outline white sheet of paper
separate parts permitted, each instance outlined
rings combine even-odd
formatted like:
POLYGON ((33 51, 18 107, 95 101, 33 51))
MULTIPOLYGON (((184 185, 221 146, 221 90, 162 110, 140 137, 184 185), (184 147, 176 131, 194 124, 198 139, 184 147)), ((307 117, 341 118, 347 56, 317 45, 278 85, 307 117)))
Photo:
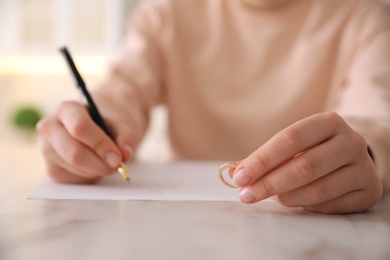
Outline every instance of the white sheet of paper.
MULTIPOLYGON (((128 166, 131 174, 131 179, 130 183, 122 179, 119 174, 115 174, 109 177, 106 177, 96 184, 92 185, 79 185, 59 184, 54 182, 47 178, 29 198, 32 199, 69 199, 92 200, 153 200, 176 201, 239 201, 237 194, 238 189, 233 189, 226 186, 219 180, 218 173, 218 169, 222 163, 212 162, 173 162, 169 163, 134 163, 128 166)), ((226 169, 224 176, 228 177, 226 169)))

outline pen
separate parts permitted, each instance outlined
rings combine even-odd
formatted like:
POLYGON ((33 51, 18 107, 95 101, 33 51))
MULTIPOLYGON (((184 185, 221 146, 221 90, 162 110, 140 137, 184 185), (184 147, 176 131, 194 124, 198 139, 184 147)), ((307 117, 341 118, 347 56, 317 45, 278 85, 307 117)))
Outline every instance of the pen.
MULTIPOLYGON (((79 90, 83 104, 87 107, 89 113, 95 123, 114 141, 114 138, 104 121, 97 108, 93 100, 86 87, 86 85, 77 69, 75 64, 69 52, 66 47, 61 47, 60 51, 64 58, 77 88, 79 90)), ((129 174, 126 166, 124 162, 122 162, 120 168, 119 166, 118 171, 125 180, 129 181, 129 174)))

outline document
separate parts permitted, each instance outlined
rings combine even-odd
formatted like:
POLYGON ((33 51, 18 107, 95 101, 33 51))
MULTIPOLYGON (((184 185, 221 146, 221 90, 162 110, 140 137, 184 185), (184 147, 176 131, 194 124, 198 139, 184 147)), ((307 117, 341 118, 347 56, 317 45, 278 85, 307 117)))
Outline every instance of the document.
MULTIPOLYGON (((238 189, 229 188, 222 183, 218 176, 218 169, 222 163, 218 162, 204 162, 180 161, 182 162, 152 163, 133 163, 128 165, 131 177, 130 182, 125 181, 118 173, 111 176, 102 178, 101 182, 91 185, 78 185, 62 184, 56 183, 48 178, 44 180, 34 193, 28 198, 33 199, 89 200, 150 200, 173 201, 239 201, 237 194, 238 189)), ((231 179, 225 170, 226 179, 231 179)))

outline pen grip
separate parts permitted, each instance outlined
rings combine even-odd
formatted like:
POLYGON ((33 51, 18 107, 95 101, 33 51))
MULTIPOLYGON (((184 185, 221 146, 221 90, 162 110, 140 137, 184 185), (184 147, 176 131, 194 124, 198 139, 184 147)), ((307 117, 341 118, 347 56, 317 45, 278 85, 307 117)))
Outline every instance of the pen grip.
POLYGON ((79 91, 82 102, 87 109, 89 114, 95 123, 113 140, 115 139, 109 130, 97 107, 90 94, 87 90, 85 84, 84 86, 84 82, 78 82, 77 87, 78 91, 79 91))
POLYGON ((113 140, 115 139, 109 130, 106 124, 98 110, 98 109, 92 99, 89 95, 90 94, 85 95, 86 94, 84 91, 84 95, 87 100, 88 101, 85 105, 91 117, 96 124, 113 140))

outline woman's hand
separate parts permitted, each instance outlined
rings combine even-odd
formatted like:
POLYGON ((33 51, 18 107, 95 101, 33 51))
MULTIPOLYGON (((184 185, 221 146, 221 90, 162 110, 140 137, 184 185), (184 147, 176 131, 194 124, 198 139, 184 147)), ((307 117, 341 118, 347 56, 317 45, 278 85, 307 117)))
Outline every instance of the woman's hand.
POLYGON ((89 115, 87 110, 82 104, 75 102, 65 102, 60 105, 55 113, 51 116, 45 118, 38 123, 37 128, 39 135, 40 147, 46 163, 48 174, 56 181, 64 183, 92 183, 97 181, 100 177, 115 173, 122 160, 130 160, 133 154, 132 149, 132 144, 127 142, 133 137, 126 127, 117 122, 110 124, 112 130, 116 137, 115 142, 102 131, 94 122, 89 115))
POLYGON ((240 187, 239 196, 241 201, 245 203, 254 203, 272 196, 282 205, 290 207, 302 207, 309 211, 328 213, 348 213, 364 211, 376 204, 382 196, 383 190, 382 183, 376 172, 375 166, 367 150, 367 144, 364 138, 348 126, 346 122, 338 115, 330 112, 313 115, 294 124, 278 133, 266 143, 239 164, 233 175, 234 183, 240 187))

